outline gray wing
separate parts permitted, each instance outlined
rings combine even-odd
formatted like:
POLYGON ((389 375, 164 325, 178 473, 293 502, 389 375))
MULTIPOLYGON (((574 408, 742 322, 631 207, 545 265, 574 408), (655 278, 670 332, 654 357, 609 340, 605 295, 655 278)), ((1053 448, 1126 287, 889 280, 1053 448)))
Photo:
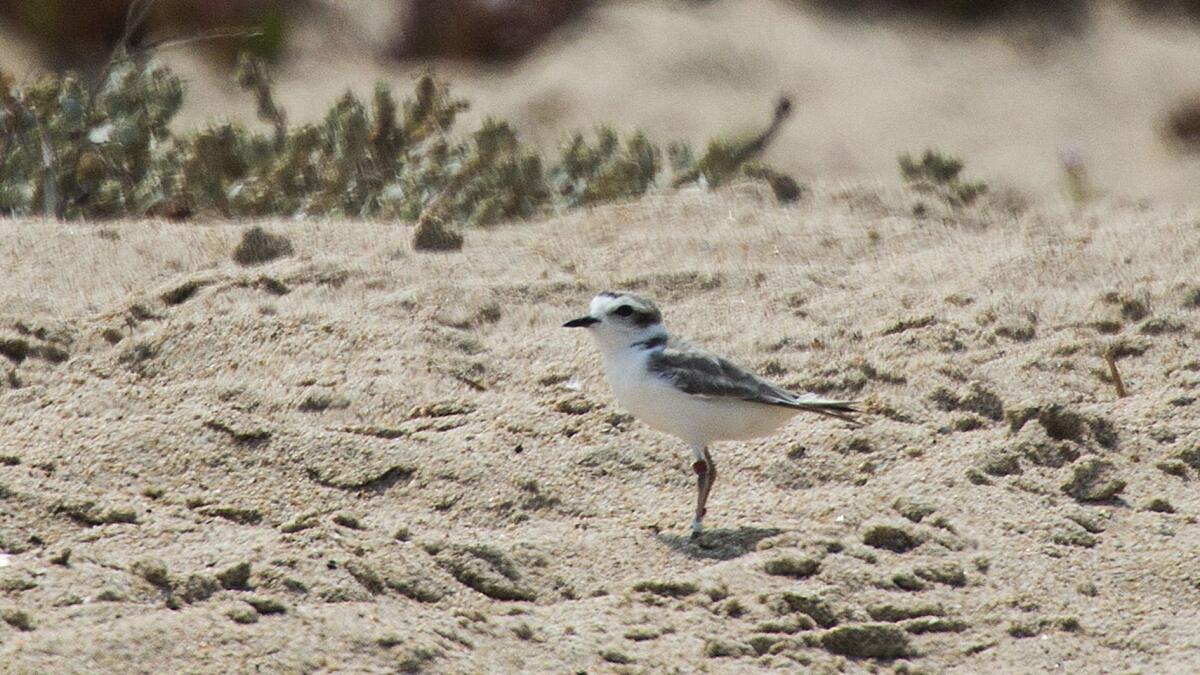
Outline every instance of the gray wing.
POLYGON ((812 412, 852 422, 856 411, 853 402, 824 399, 810 395, 799 396, 767 381, 726 359, 701 349, 689 346, 681 348, 666 348, 651 354, 648 363, 649 370, 654 374, 673 383, 678 389, 690 395, 716 398, 729 398, 780 406, 812 412))

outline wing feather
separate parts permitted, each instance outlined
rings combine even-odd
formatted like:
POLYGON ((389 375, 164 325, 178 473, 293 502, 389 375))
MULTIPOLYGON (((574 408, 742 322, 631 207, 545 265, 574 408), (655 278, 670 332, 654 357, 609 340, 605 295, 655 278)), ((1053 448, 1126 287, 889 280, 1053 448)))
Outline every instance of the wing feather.
POLYGON ((855 423, 854 415, 858 412, 853 402, 820 398, 810 394, 796 395, 758 376, 722 357, 689 345, 664 348, 651 354, 648 364, 649 370, 656 375, 671 382, 681 391, 695 396, 736 399, 780 406, 819 414, 855 423))

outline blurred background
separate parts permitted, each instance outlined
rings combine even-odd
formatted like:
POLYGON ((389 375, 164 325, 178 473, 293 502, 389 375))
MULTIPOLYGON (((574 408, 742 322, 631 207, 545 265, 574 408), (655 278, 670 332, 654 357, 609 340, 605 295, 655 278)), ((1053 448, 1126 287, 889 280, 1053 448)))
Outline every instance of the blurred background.
MULTIPOLYGON (((526 140, 548 150, 560 145, 573 131, 607 123, 624 130, 643 129, 657 141, 683 140, 698 144, 710 137, 760 126, 780 93, 791 95, 796 113, 765 158, 805 182, 897 180, 896 155, 933 146, 963 158, 971 175, 1041 198, 1064 197, 1080 170, 1098 194, 1166 202, 1191 202, 1200 196, 1200 0, 429 0, 159 0, 129 41, 136 46, 161 45, 158 56, 184 77, 188 86, 184 111, 174 124, 186 128, 232 118, 256 126, 255 103, 230 76, 239 51, 252 51, 273 62, 278 99, 294 123, 319 119, 347 88, 365 97, 380 79, 406 92, 417 75, 431 66, 473 105, 463 130, 488 115, 509 120, 526 140)), ((0 0, 0 67, 24 82, 49 69, 97 73, 126 31, 129 0, 0 0)))

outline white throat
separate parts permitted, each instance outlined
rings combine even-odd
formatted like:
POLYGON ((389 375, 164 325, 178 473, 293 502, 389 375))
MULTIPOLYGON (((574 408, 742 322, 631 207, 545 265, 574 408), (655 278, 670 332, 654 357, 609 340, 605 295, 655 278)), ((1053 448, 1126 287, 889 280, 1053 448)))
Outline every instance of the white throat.
POLYGON ((655 349, 661 349, 665 346, 669 336, 664 326, 660 322, 636 331, 606 330, 601 329, 594 331, 594 337, 601 352, 606 361, 624 352, 648 352, 655 349))

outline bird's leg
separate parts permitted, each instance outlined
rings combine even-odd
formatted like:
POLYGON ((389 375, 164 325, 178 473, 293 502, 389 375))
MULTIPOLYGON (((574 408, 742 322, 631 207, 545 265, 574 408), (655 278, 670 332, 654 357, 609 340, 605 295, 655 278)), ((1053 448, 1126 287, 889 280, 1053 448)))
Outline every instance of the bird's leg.
POLYGON ((693 469, 697 477, 697 500, 695 514, 691 526, 693 539, 699 537, 702 531, 702 525, 705 514, 705 507, 707 487, 708 466, 706 461, 702 459, 698 459, 693 464, 693 469))
POLYGON ((699 506, 702 517, 707 514, 706 504, 717 475, 715 464, 706 446, 703 450, 704 459, 707 470, 707 474, 703 493, 701 497, 699 506))
POLYGON ((693 469, 697 476, 697 502, 695 514, 692 524, 692 538, 696 538, 701 534, 703 527, 703 520, 706 514, 706 502, 716 476, 715 466, 706 447, 702 447, 694 451, 697 458, 693 465, 693 469))

